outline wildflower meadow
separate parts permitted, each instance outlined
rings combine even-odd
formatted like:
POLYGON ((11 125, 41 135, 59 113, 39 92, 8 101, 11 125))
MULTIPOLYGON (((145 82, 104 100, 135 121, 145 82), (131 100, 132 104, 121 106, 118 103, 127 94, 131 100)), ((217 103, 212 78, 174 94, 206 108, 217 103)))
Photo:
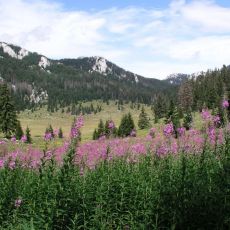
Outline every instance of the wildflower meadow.
MULTIPOLYGON (((8 141, 0 141, 0 223, 1 229, 228 229, 230 225, 230 125, 220 126, 220 119, 216 116, 211 115, 208 110, 203 110, 201 114, 203 121, 202 130, 179 128, 175 130, 172 123, 167 124, 161 129, 151 128, 148 135, 143 138, 135 137, 133 130, 127 138, 107 138, 103 136, 96 140, 81 144, 81 128, 84 124, 83 117, 79 116, 72 127, 68 138, 63 141, 63 145, 58 147, 52 147, 56 137, 47 132, 44 137, 45 146, 43 150, 37 149, 26 143, 26 139, 24 135, 19 142, 13 137, 8 141)), ((115 126, 111 120, 108 127, 112 130, 115 126)), ((223 107, 226 108, 230 105, 223 103, 223 107)))

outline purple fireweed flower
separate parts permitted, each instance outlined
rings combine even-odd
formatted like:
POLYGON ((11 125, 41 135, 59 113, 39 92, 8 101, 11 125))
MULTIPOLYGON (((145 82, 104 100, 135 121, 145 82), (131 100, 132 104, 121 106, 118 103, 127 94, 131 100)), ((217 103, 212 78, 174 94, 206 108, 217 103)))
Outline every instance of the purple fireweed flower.
POLYGON ((164 155, 168 153, 168 148, 167 147, 162 145, 163 146, 161 146, 157 149, 156 154, 159 156, 164 155))
POLYGON ((153 137, 149 134, 146 136, 146 140, 148 141, 152 140, 153 137))
POLYGON ((14 135, 11 139, 11 142, 16 142, 16 137, 14 135))
POLYGON ((50 141, 52 138, 52 134, 50 132, 46 132, 48 133, 45 133, 44 138, 45 141, 50 141))
POLYGON ((102 141, 106 140, 106 136, 105 135, 101 135, 103 136, 100 136, 98 140, 101 141, 102 141))
POLYGON ((8 168, 12 170, 16 167, 16 165, 15 161, 10 161, 8 165, 8 168))
POLYGON ((84 175, 84 171, 83 167, 81 167, 79 172, 80 176, 83 176, 84 175))
POLYGON ((55 137, 58 136, 59 130, 57 129, 55 130, 54 131, 54 135, 55 137))
POLYGON ((170 152, 176 154, 178 151, 178 145, 176 141, 174 141, 171 145, 170 151, 172 151, 170 152))
POLYGON ((208 136, 212 144, 214 144, 216 140, 216 135, 215 128, 213 127, 209 127, 207 131, 208 136))
POLYGON ((26 134, 25 136, 24 134, 21 138, 21 142, 25 143, 27 140, 26 134))
POLYGON ((3 159, 0 159, 0 168, 3 168, 4 167, 4 163, 5 163, 3 159))
POLYGON ((75 138, 79 136, 80 132, 80 128, 84 125, 83 117, 81 114, 77 119, 75 123, 71 129, 70 137, 73 138, 75 138))
POLYGON ((228 100, 224 100, 222 103, 222 107, 224 108, 228 108, 229 107, 229 103, 228 100))
POLYGON ((184 136, 185 134, 186 129, 183 127, 181 127, 177 129, 177 131, 179 135, 180 136, 184 136))
POLYGON ((22 203, 22 199, 16 199, 15 202, 15 207, 18 208, 20 207, 22 203))
POLYGON ((1 142, 0 140, 0 145, 2 145, 6 143, 3 139, 1 142))
POLYGON ((173 124, 171 123, 167 124, 166 124, 163 130, 164 135, 167 137, 171 136, 172 135, 174 131, 173 124))
POLYGON ((47 151, 46 154, 46 160, 50 160, 51 159, 53 154, 52 151, 47 151))
POLYGON ((153 138, 154 138, 156 133, 156 129, 155 128, 151 128, 149 131, 149 135, 153 138))
POLYGON ((114 129, 115 127, 115 125, 113 121, 111 119, 108 124, 108 128, 110 129, 114 129))
POLYGON ((213 121, 215 125, 219 125, 221 122, 220 121, 220 117, 221 116, 217 115, 213 117, 213 121))
POLYGON ((131 138, 132 137, 136 137, 136 130, 134 128, 130 133, 131 138))
POLYGON ((210 120, 212 116, 211 116, 210 112, 206 109, 203 109, 201 113, 202 119, 205 120, 210 120))
POLYGON ((146 149, 144 145, 145 144, 138 143, 131 146, 131 152, 135 154, 145 154, 146 153, 146 149))

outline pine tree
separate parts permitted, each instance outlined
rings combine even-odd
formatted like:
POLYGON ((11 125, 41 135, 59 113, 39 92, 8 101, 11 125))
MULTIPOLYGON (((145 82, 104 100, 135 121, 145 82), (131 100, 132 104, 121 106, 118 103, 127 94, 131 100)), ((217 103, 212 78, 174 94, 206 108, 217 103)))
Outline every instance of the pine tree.
POLYGON ((13 103, 8 89, 6 84, 0 84, 0 130, 4 133, 5 137, 10 138, 13 132, 14 133, 15 132, 17 125, 17 118, 15 108, 13 103))
POLYGON ((105 133, 105 127, 103 122, 101 118, 98 125, 98 131, 97 129, 98 137, 99 137, 104 135, 105 133))
POLYGON ((159 95, 156 99, 154 105, 154 117, 155 123, 157 123, 159 119, 164 117, 166 113, 167 109, 166 100, 162 95, 159 95))
POLYGON ((130 112, 128 114, 128 121, 129 127, 131 131, 136 128, 135 127, 134 121, 130 112))
POLYGON ((21 126, 20 121, 17 121, 16 129, 15 134, 16 139, 19 140, 22 138, 23 134, 24 134, 21 126))
POLYGON ((59 128, 58 134, 58 138, 62 139, 63 137, 63 132, 61 128, 59 128))
POLYGON ((93 133, 93 140, 96 140, 100 137, 99 136, 96 128, 93 133))
POLYGON ((109 121, 108 119, 105 123, 104 132, 107 138, 108 136, 109 138, 110 132, 109 125, 109 121))
POLYGON ((27 126, 25 133, 25 134, 27 138, 26 144, 27 143, 32 143, 32 140, 29 127, 27 126))
POLYGON ((178 98, 180 107, 182 108, 184 112, 189 112, 191 110, 193 103, 193 95, 191 81, 190 82, 189 80, 185 82, 180 86, 178 94, 178 98))
POLYGON ((123 137, 129 136, 131 132, 135 127, 133 119, 130 113, 123 115, 118 131, 118 136, 123 137))
POLYGON ((170 100, 170 103, 168 111, 166 115, 165 122, 167 125, 172 119, 172 118, 175 108, 175 106, 172 100, 170 100))
POLYGON ((146 112, 145 111, 144 107, 142 107, 140 115, 139 114, 138 126, 140 129, 144 129, 149 127, 150 125, 148 116, 146 112))

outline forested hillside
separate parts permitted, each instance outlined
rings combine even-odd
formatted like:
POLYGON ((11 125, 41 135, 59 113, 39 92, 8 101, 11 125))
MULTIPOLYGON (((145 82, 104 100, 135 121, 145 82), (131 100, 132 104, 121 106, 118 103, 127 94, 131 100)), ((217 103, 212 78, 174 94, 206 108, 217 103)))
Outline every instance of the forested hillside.
POLYGON ((51 60, 43 56, 36 53, 32 53, 14 45, 9 45, 5 43, 0 43, 0 72, 1 80, 7 82, 12 89, 18 111, 27 108, 33 108, 47 103, 50 111, 58 107, 64 107, 75 104, 79 101, 87 101, 95 99, 112 100, 139 102, 148 104, 152 104, 157 96, 160 92, 166 95, 175 95, 176 87, 166 82, 155 79, 150 79, 131 73, 100 57, 56 60, 51 60))

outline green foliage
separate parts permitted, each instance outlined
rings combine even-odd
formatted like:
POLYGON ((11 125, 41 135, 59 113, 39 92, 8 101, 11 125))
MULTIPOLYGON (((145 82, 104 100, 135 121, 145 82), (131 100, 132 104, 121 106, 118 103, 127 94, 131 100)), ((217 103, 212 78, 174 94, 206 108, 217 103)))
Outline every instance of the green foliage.
POLYGON ((27 127, 25 133, 25 134, 27 138, 26 144, 27 143, 32 143, 32 140, 30 130, 28 126, 27 127))
POLYGON ((181 85, 178 91, 178 103, 183 112, 187 112, 191 111, 193 103, 193 97, 192 86, 192 82, 188 80, 181 85))
POLYGON ((177 107, 175 107, 172 115, 171 120, 174 126, 174 129, 176 129, 180 127, 180 120, 178 111, 177 107))
POLYGON ((193 122, 192 114, 189 112, 184 115, 183 123, 183 127, 187 128, 185 129, 188 130, 192 127, 192 120, 193 122))
POLYGON ((145 129, 150 127, 150 124, 148 116, 146 112, 145 111, 144 107, 142 107, 141 112, 139 115, 138 126, 140 129, 145 129))
POLYGON ((181 153, 176 156, 170 155, 162 157, 150 154, 136 163, 131 164, 121 159, 110 162, 105 161, 93 170, 81 169, 74 164, 74 159, 76 143, 72 143, 64 159, 64 165, 56 166, 52 157, 50 161, 44 160, 39 170, 26 170, 22 168, 10 169, 0 169, 0 217, 1 229, 112 229, 188 229, 215 229, 228 229, 230 224, 230 201, 229 196, 230 174, 230 147, 229 138, 224 145, 215 150, 205 149, 201 155, 194 155, 181 153), (20 207, 15 207, 15 200, 20 198, 22 202, 20 207))
POLYGON ((13 102, 6 84, 2 84, 0 83, 0 125, 0 130, 4 133, 5 137, 10 138, 11 136, 15 131, 18 123, 15 108, 13 102))
POLYGON ((17 140, 20 140, 23 135, 24 134, 21 126, 20 121, 17 121, 16 127, 15 136, 17 140))
POLYGON ((220 106, 220 102, 225 95, 228 99, 230 96, 230 83, 229 79, 230 73, 230 68, 225 66, 220 69, 216 69, 212 71, 210 70, 205 73, 202 73, 198 76, 191 79, 183 85, 181 87, 185 89, 189 86, 189 90, 185 90, 183 94, 187 96, 182 98, 183 104, 189 106, 189 102, 192 106, 192 110, 201 110, 205 106, 209 109, 217 108, 220 106))
POLYGON ((171 100, 170 99, 170 104, 166 115, 165 122, 166 124, 172 121, 172 119, 175 109, 175 105, 173 101, 171 100))
POLYGON ((159 119, 164 118, 166 114, 168 109, 165 96, 161 95, 160 95, 155 99, 154 106, 154 117, 155 123, 157 123, 159 119))
POLYGON ((133 119, 131 115, 131 113, 127 113, 129 114, 122 115, 124 116, 122 117, 120 125, 118 129, 118 136, 123 137, 129 136, 131 132, 135 127, 133 119))

